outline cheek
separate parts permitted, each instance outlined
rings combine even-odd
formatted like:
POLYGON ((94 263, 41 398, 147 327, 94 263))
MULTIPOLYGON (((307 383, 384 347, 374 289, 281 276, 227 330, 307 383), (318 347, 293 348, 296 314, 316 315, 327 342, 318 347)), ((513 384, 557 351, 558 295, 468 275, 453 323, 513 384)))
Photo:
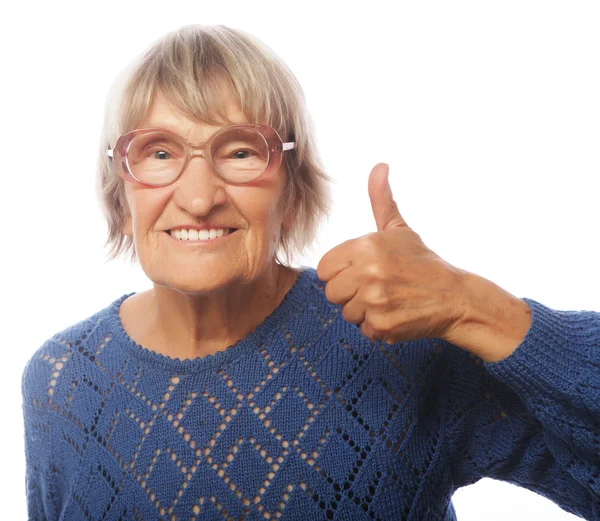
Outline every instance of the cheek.
POLYGON ((262 184, 251 187, 230 187, 230 200, 237 210, 246 221, 249 228, 264 228, 260 231, 271 236, 274 227, 276 233, 281 225, 283 204, 284 206, 282 180, 272 176, 262 184))
POLYGON ((282 225, 280 211, 278 205, 271 199, 265 198, 262 200, 255 199, 251 207, 246 207, 244 216, 247 221, 248 231, 249 233, 248 238, 270 247, 279 240, 280 234, 280 229, 282 225))
POLYGON ((132 209, 133 223, 134 227, 140 231, 154 227, 165 207, 169 198, 169 194, 164 191, 156 189, 139 188, 132 193, 130 200, 130 208, 132 209))

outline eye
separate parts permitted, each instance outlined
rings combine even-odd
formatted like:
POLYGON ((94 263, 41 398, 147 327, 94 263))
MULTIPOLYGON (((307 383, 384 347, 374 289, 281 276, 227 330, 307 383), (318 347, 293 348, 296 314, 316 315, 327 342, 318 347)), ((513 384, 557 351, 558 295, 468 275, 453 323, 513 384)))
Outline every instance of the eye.
POLYGON ((154 152, 154 159, 170 159, 171 157, 169 153, 163 150, 159 150, 154 152), (170 157, 165 157, 165 156, 169 156, 170 157))
POLYGON ((245 150, 235 150, 232 155, 236 158, 241 159, 246 159, 250 154, 254 153, 253 151, 245 150), (245 156, 242 155, 245 154, 249 154, 245 156), (239 155, 240 153, 241 155, 241 156, 239 155))

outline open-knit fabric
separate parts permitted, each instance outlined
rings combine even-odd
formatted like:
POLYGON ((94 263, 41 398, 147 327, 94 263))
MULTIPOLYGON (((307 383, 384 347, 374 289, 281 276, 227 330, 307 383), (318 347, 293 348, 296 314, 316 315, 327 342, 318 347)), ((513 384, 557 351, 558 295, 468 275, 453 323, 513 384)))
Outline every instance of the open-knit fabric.
POLYGON ((174 359, 137 344, 125 332, 117 310, 127 293, 100 311, 52 336, 33 354, 23 371, 22 382, 28 511, 30 520, 60 521, 329 520, 456 520, 451 498, 456 489, 487 477, 514 483, 548 498, 567 511, 589 520, 600 520, 600 313, 589 311, 557 311, 528 298, 533 321, 522 343, 509 357, 491 364, 441 339, 423 339, 390 345, 363 337, 358 326, 342 319, 341 306, 330 304, 314 268, 305 267, 279 306, 244 339, 216 354, 194 359, 174 359))

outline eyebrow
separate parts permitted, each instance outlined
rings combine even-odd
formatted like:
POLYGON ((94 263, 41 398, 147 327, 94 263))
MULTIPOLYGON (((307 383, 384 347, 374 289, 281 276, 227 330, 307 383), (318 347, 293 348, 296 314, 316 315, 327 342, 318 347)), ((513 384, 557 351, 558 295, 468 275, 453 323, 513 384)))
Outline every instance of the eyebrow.
MULTIPOLYGON (((179 130, 176 126, 169 123, 157 122, 152 122, 154 123, 145 124, 143 128, 158 128, 171 131, 172 132, 179 134, 179 130)), ((229 125, 224 125, 222 126, 217 128, 215 131, 221 128, 228 126, 229 125)))
MULTIPOLYGON (((174 133, 183 138, 180 133, 179 130, 174 127, 169 123, 156 123, 152 124, 146 124, 137 128, 158 128, 163 130, 167 130, 174 133)), ((244 122, 238 122, 226 123, 222 125, 215 128, 209 135, 211 135, 222 129, 232 125, 239 125, 252 124, 246 121, 244 122)))
MULTIPOLYGON (((163 130, 166 130, 175 134, 181 138, 187 140, 187 139, 182 136, 178 129, 174 128, 169 124, 147 124, 140 128, 155 128, 163 130)), ((216 128, 210 132, 203 141, 205 141, 211 136, 215 133, 223 128, 231 125, 229 123, 224 125, 216 128)))

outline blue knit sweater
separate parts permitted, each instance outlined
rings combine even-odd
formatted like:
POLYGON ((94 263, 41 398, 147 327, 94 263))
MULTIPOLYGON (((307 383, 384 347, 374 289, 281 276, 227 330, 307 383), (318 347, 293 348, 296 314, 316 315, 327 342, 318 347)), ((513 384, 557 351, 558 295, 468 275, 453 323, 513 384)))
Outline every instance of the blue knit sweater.
POLYGON ((243 340, 219 353, 195 359, 173 359, 137 345, 124 331, 118 313, 119 304, 131 294, 123 295, 101 311, 53 336, 35 352, 23 370, 22 385, 27 467, 26 488, 30 520, 64 521, 203 520, 456 520, 451 498, 456 489, 488 477, 517 484, 552 500, 567 512, 600 521, 600 313, 588 311, 557 311, 525 298, 532 311, 532 325, 518 348, 507 359, 491 364, 441 339, 425 339, 388 345, 365 338, 357 325, 344 321, 340 307, 328 302, 314 268, 305 267, 279 307, 243 340))

